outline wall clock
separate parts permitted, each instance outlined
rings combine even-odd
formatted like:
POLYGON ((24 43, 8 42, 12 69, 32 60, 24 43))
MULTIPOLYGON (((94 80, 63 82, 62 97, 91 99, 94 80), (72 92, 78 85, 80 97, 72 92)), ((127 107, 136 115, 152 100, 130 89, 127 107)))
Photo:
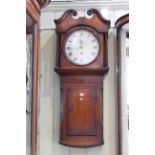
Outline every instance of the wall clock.
POLYGON ((94 9, 87 10, 87 15, 92 17, 90 18, 82 17, 76 18, 77 14, 76 10, 69 10, 64 13, 61 18, 55 21, 56 25, 57 39, 57 57, 55 70, 60 76, 61 87, 60 88, 61 92, 60 129, 60 143, 68 146, 81 147, 88 147, 100 145, 104 144, 103 137, 103 80, 104 76, 108 71, 107 40, 110 23, 108 20, 104 19, 98 11, 94 9))

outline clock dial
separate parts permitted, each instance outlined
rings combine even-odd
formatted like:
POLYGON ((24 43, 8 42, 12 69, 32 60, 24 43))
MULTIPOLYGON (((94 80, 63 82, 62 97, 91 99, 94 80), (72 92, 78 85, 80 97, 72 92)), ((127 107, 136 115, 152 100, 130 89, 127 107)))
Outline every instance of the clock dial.
POLYGON ((75 64, 81 65, 85 65, 89 64, 95 60, 99 52, 99 43, 96 37, 90 31, 84 30, 77 30, 70 34, 66 41, 65 46, 65 54, 70 62, 74 63, 75 64))

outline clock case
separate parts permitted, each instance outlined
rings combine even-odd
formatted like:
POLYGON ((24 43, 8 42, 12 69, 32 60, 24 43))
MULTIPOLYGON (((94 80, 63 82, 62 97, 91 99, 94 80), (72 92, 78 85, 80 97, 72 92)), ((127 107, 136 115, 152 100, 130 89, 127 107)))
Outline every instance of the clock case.
POLYGON ((110 21, 103 18, 99 12, 95 9, 91 9, 87 11, 87 15, 91 18, 82 17, 76 18, 77 14, 76 10, 69 10, 64 13, 60 19, 55 20, 57 37, 57 50, 56 65, 55 70, 60 76, 60 90, 61 95, 60 112, 60 143, 68 146, 81 147, 88 147, 101 145, 104 143, 103 138, 103 80, 104 76, 108 71, 108 63, 107 46, 108 30, 110 25, 110 21), (94 61, 89 64, 85 65, 76 65, 72 63, 66 58, 65 53, 65 42, 69 35, 76 30, 84 30, 91 31, 95 35, 99 42, 99 53, 97 57, 94 61))

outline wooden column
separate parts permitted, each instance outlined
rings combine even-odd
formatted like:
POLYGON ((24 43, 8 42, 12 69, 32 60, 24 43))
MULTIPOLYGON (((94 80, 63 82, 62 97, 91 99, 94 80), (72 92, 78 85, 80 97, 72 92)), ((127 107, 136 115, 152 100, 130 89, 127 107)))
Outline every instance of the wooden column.
POLYGON ((38 99, 37 101, 38 95, 38 62, 39 44, 39 27, 40 13, 40 9, 46 4, 48 4, 49 0, 27 0, 26 3, 26 12, 31 18, 33 22, 34 23, 30 26, 28 26, 26 27, 26 31, 27 33, 31 33, 34 35, 33 40, 33 89, 32 106, 32 121, 31 119, 32 127, 31 131, 32 135, 31 139, 32 143, 31 150, 31 155, 37 155, 37 135, 38 115, 38 99))

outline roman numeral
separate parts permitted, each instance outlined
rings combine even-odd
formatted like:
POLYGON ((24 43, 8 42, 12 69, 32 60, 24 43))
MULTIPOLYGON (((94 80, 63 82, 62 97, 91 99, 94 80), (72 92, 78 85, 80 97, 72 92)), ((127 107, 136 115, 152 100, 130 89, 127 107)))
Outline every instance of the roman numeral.
POLYGON ((70 53, 68 53, 69 56, 73 56, 72 55, 71 51, 70 53))
POLYGON ((66 48, 69 50, 72 48, 68 47, 66 48))

